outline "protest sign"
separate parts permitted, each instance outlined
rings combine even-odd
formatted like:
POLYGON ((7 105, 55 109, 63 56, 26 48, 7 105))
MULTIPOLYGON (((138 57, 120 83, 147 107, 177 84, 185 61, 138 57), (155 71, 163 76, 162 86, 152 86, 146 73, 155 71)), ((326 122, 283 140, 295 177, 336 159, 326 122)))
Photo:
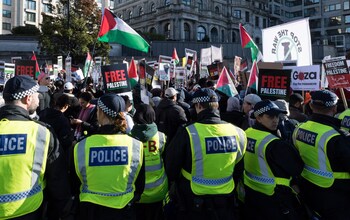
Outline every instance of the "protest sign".
POLYGON ((318 65, 313 65, 311 66, 299 66, 301 67, 293 66, 287 66, 282 68, 286 69, 290 69, 292 70, 291 75, 291 83, 290 85, 293 90, 306 91, 312 91, 319 90, 320 88, 320 66, 318 65))
POLYGON ((14 77, 15 73, 15 64, 11 63, 5 63, 4 78, 5 84, 7 80, 13 77, 14 77))
POLYGON ((0 61, 0 85, 4 85, 5 83, 5 63, 4 61, 0 61))
POLYGON ((291 70, 265 69, 259 69, 258 90, 258 95, 263 99, 268 99, 273 100, 280 99, 289 100, 290 88, 291 74, 291 70))
POLYGON ((61 71, 63 68, 63 56, 57 56, 57 65, 58 71, 61 71))
POLYGON ((121 93, 130 91, 130 85, 127 70, 127 68, 126 64, 112 64, 114 65, 102 66, 101 65, 101 69, 104 85, 105 91, 117 93, 121 93))
POLYGON ((72 60, 72 58, 68 56, 67 56, 65 60, 65 64, 66 76, 66 82, 71 82, 72 78, 71 74, 72 74, 71 66, 72 60))
POLYGON ((27 75, 33 78, 34 80, 36 68, 36 61, 32 60, 16 60, 15 67, 15 75, 27 75))
POLYGON ((326 77, 328 81, 328 86, 331 88, 345 88, 350 87, 350 76, 347 63, 345 57, 343 56, 341 57, 337 57, 328 59, 323 61, 323 64, 326 77))

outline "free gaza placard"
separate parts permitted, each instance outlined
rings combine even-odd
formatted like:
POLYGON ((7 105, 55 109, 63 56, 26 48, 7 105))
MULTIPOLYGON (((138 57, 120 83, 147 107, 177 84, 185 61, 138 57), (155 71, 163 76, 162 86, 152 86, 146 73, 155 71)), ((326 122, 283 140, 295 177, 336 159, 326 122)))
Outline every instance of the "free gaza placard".
POLYGON ((126 64, 112 64, 114 65, 102 66, 101 67, 101 71, 103 79, 105 91, 117 93, 129 92, 131 90, 130 88, 130 84, 126 64))
POLYGON ((290 88, 291 74, 291 70, 275 69, 259 69, 258 88, 258 95, 263 99, 268 99, 273 100, 280 99, 289 100, 290 88))

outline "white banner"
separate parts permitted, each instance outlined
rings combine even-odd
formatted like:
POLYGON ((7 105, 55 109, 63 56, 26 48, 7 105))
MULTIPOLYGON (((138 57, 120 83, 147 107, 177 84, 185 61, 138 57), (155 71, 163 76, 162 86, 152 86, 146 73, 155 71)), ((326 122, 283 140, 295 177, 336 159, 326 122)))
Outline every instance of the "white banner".
POLYGON ((308 66, 312 65, 312 53, 310 32, 309 23, 309 18, 305 18, 300 20, 289 22, 282 25, 279 25, 268 28, 262 30, 263 52, 265 62, 286 61, 297 60, 297 66, 308 66))
POLYGON ((200 57, 201 57, 200 61, 203 66, 211 65, 212 61, 211 58, 212 60, 211 48, 202 48, 201 51, 200 57))
POLYGON ((319 90, 320 88, 320 66, 318 65, 314 65, 310 66, 299 66, 301 67, 295 66, 286 66, 282 68, 287 69, 292 69, 291 76, 291 82, 290 87, 294 90, 303 91, 312 91, 319 90))
POLYGON ((211 45, 212 61, 213 62, 222 62, 223 60, 222 49, 221 45, 220 47, 218 47, 211 45))

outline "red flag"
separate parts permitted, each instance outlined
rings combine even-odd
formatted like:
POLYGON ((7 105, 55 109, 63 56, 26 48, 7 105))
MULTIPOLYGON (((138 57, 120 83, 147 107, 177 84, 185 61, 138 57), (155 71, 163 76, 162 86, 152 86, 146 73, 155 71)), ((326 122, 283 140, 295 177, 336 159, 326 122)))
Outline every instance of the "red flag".
POLYGON ((128 74, 131 87, 132 88, 138 83, 138 79, 139 79, 137 72, 137 67, 133 57, 132 58, 128 71, 128 74))
POLYGON ((36 56, 33 50, 33 56, 32 54, 31 60, 37 61, 36 62, 35 77, 36 80, 37 78, 40 74, 40 70, 37 60, 36 56))

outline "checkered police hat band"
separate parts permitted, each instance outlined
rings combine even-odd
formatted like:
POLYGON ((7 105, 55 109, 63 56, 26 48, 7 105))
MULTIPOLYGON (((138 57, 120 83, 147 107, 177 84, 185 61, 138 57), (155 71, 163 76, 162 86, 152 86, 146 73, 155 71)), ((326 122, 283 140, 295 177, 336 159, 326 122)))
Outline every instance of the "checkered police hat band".
POLYGON ((18 100, 23 98, 27 96, 29 96, 35 93, 39 90, 39 85, 36 85, 31 88, 31 89, 16 93, 14 93, 13 92, 12 97, 14 100, 18 100))
POLYGON ((197 97, 192 99, 192 103, 196 103, 209 102, 210 101, 210 97, 206 96, 202 97, 197 97))
POLYGON ((311 103, 314 104, 319 105, 323 105, 327 107, 331 107, 337 104, 337 100, 335 101, 328 101, 324 102, 320 100, 311 100, 311 103))
POLYGON ((101 108, 102 111, 106 114, 111 117, 117 117, 118 113, 114 111, 109 108, 108 108, 99 98, 97 103, 99 108, 101 108))
POLYGON ((254 115, 255 117, 265 113, 266 112, 270 111, 272 108, 270 106, 266 106, 262 108, 261 108, 254 112, 254 115))

